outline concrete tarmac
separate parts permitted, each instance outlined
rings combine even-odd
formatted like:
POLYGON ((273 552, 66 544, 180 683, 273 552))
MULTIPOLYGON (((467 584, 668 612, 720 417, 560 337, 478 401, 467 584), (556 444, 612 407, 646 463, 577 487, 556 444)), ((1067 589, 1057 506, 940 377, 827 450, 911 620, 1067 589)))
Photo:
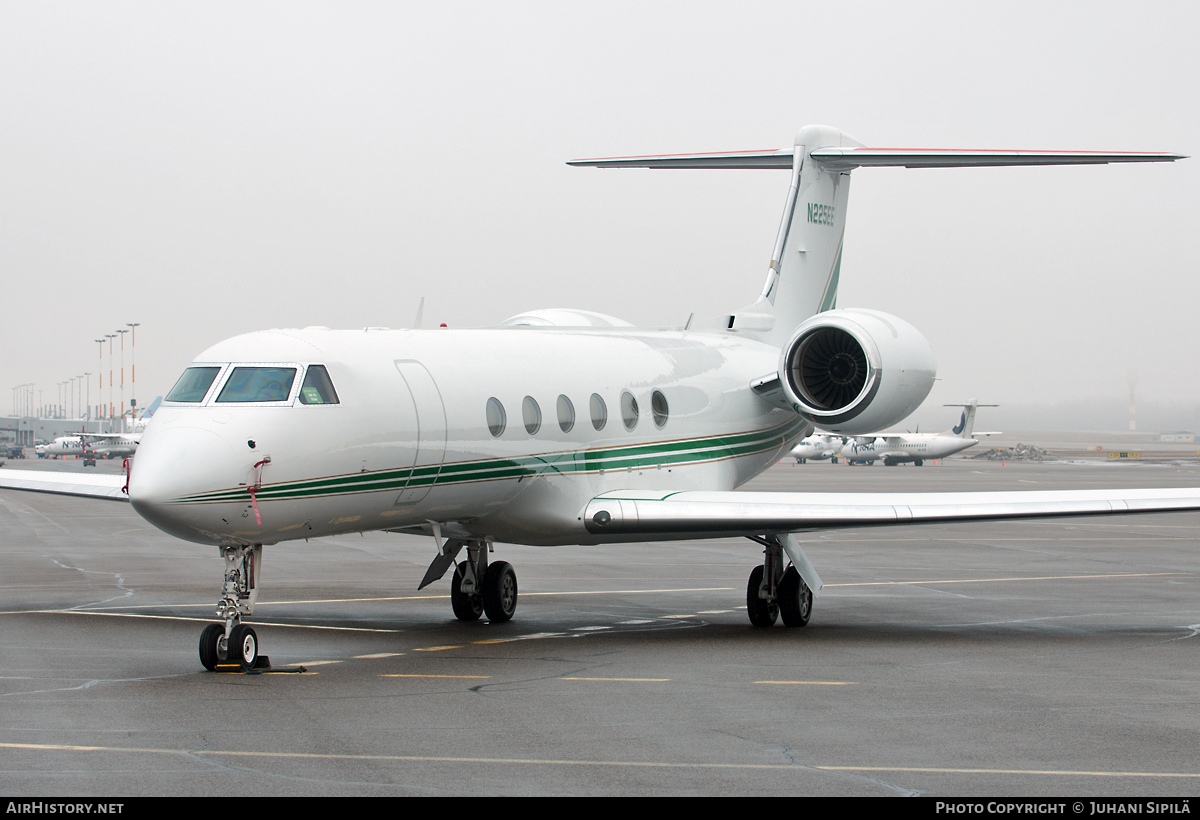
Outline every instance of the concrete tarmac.
MULTIPOLYGON (((420 592, 415 589, 435 551, 431 539, 368 533, 264 548, 263 597, 252 622, 278 674, 226 675, 204 672, 195 646, 220 591, 222 564, 215 548, 179 542, 152 528, 123 503, 0 490, 0 793, 17 795, 770 794, 893 795, 1192 795, 1200 792, 1200 535, 1200 512, 838 530, 800 536, 827 586, 806 629, 755 629, 745 619, 745 580, 762 551, 748 539, 545 549, 497 545, 494 558, 512 562, 521 581, 518 614, 510 624, 460 623, 450 613, 447 578, 420 592)), ((1198 464, 1007 464, 953 459, 923 468, 778 464, 746 490, 969 490, 1200 486, 1198 464)))

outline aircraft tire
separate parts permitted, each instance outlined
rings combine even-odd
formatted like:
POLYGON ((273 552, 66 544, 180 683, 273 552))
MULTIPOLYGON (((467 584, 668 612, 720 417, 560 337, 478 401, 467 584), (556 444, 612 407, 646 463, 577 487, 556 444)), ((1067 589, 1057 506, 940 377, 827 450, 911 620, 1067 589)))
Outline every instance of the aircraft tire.
POLYGON ((764 573, 764 567, 760 565, 754 568, 749 577, 747 589, 747 611, 751 624, 756 627, 769 627, 774 625, 778 617, 779 609, 777 602, 764 600, 758 596, 764 573))
POLYGON ((518 594, 517 578, 514 570, 508 562, 499 561, 489 565, 484 578, 482 597, 484 610, 490 622, 499 623, 510 621, 515 612, 518 594))
POLYGON ((459 564, 456 568, 452 579, 451 592, 451 603, 454 614, 457 619, 463 621, 472 621, 477 620, 484 614, 482 595, 465 593, 461 592, 461 583, 463 576, 463 568, 466 564, 459 564))
POLYGON ((241 663, 244 669, 253 669, 258 658, 259 648, 256 633, 252 628, 245 624, 239 624, 233 628, 229 638, 229 660, 241 663))
POLYGON ((918 467, 923 466, 923 459, 915 459, 914 464, 918 467))
POLYGON ((785 573, 778 587, 779 612, 785 627, 803 627, 807 625, 812 614, 813 600, 812 593, 803 580, 793 565, 785 573))
POLYGON ((199 655, 202 665, 209 671, 214 671, 216 664, 225 658, 220 658, 219 640, 224 637, 224 626, 217 624, 209 624, 202 632, 199 643, 199 655))

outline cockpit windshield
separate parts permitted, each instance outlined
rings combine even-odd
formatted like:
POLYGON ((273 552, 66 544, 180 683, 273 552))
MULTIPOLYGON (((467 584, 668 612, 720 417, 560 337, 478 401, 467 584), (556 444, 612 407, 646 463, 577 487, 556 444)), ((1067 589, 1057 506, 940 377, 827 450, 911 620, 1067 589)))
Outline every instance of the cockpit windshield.
POLYGON ((299 398, 301 403, 306 405, 329 404, 339 404, 339 399, 324 365, 310 365, 300 391, 299 398))
POLYGON ((199 403, 203 400, 221 368, 216 366, 208 367, 188 367, 164 400, 171 402, 199 403))
POLYGON ((288 399, 296 372, 296 368, 279 367, 235 367, 227 380, 216 401, 220 403, 235 402, 282 402, 288 399))

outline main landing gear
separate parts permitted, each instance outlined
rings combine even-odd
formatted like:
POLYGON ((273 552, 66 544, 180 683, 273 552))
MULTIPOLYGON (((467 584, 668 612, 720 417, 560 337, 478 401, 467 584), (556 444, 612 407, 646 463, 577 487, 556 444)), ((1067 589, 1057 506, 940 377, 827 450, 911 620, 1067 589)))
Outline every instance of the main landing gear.
POLYGON ((747 536, 764 546, 764 563, 754 568, 750 575, 747 588, 747 612, 752 625, 759 627, 771 627, 781 615, 786 627, 802 627, 807 625, 811 617, 813 605, 813 591, 808 587, 793 563, 784 568, 784 552, 781 536, 769 535, 765 537, 747 536))
POLYGON ((451 584, 451 606, 456 618, 465 621, 477 620, 485 614, 491 623, 501 623, 510 620, 515 613, 518 595, 518 586, 515 571, 509 563, 502 561, 489 563, 488 554, 492 549, 490 541, 458 539, 451 538, 441 544, 438 555, 427 570, 419 589, 441 578, 449 568, 457 554, 466 546, 466 559, 456 564, 451 584))
POLYGON ((209 671, 247 671, 251 669, 270 669, 269 658, 260 654, 257 635, 250 626, 241 622, 242 615, 251 615, 258 596, 257 574, 261 565, 262 544, 252 546, 221 546, 220 551, 225 563, 225 576, 222 596, 216 607, 216 616, 224 619, 225 624, 210 624, 202 632, 199 644, 199 654, 202 665, 209 671))

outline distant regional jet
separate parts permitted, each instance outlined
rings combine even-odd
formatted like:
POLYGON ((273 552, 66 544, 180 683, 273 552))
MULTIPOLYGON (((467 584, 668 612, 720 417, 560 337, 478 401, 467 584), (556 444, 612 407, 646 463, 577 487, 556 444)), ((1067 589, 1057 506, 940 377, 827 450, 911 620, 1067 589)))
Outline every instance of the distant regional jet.
POLYGON ((129 457, 135 454, 143 431, 163 400, 159 395, 134 423, 134 433, 83 433, 73 436, 58 437, 45 447, 44 453, 51 458, 76 456, 84 461, 84 466, 95 466, 97 458, 106 458, 129 457))
POLYGON ((999 405, 979 405, 975 399, 963 404, 950 404, 945 406, 963 408, 959 423, 951 429, 943 432, 928 434, 883 434, 875 436, 859 436, 851 439, 841 448, 840 455, 850 461, 871 463, 881 459, 886 467, 909 462, 921 467, 926 459, 944 458, 978 444, 977 436, 999 435, 999 432, 973 432, 976 409, 980 407, 995 407, 999 405))

